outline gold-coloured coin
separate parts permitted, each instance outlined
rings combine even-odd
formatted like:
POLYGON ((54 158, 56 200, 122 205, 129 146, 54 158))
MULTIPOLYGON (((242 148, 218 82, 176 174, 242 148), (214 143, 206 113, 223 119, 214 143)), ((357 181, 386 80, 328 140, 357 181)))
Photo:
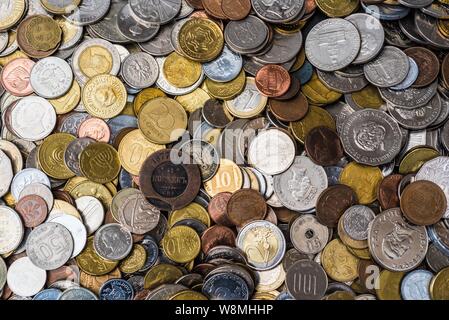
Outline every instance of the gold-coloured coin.
POLYGON ((437 274, 431 281, 430 286, 430 293, 432 300, 449 300, 449 267, 443 269, 439 272, 437 274))
POLYGON ((40 0, 41 3, 44 8, 51 13, 59 15, 67 14, 73 12, 79 5, 81 1, 82 0, 65 0, 59 1, 45 0, 40 0))
POLYGON ((16 199, 14 197, 11 193, 12 192, 8 192, 4 197, 3 195, 3 199, 8 206, 13 207, 14 207, 16 203, 16 199))
POLYGON ((211 223, 210 217, 206 209, 202 206, 197 203, 193 202, 185 207, 181 209, 171 212, 168 218, 168 224, 171 228, 175 223, 187 219, 195 219, 201 222, 209 228, 211 223))
POLYGON ((296 58, 296 59, 295 63, 290 71, 291 72, 295 72, 297 71, 304 65, 306 56, 305 55, 305 50, 304 46, 303 46, 296 58))
POLYGON ((67 202, 62 200, 56 199, 55 199, 51 213, 58 213, 70 215, 76 218, 82 222, 82 218, 79 212, 74 206, 67 202))
POLYGON ((12 27, 19 22, 25 12, 26 6, 25 0, 13 0, 8 2, 4 2, 5 6, 0 7, 2 11, 0 15, 0 31, 6 30, 12 27))
POLYGON ((144 104, 139 114, 138 121, 139 127, 145 137, 150 141, 157 144, 167 144, 178 140, 184 133, 187 126, 187 115, 183 107, 176 101, 167 97, 159 97, 151 100, 144 104))
POLYGON ((383 177, 381 170, 377 167, 372 167, 359 164, 355 162, 351 162, 344 168, 341 174, 340 179, 340 183, 344 184, 351 187, 357 195, 360 204, 369 204, 375 201, 377 197, 377 191, 379 183, 382 181, 383 177))
POLYGON ((155 98, 162 97, 166 97, 166 94, 161 90, 157 88, 146 88, 138 93, 134 100, 133 104, 134 110, 135 115, 139 115, 139 113, 143 105, 147 102, 155 98))
POLYGON ((365 260, 369 260, 372 258, 370 253, 369 248, 360 249, 356 249, 349 247, 346 248, 352 253, 352 254, 360 259, 365 260))
POLYGON ((236 97, 245 89, 246 79, 245 71, 243 69, 238 76, 234 79, 228 82, 222 83, 213 81, 208 78, 204 81, 203 89, 213 97, 217 99, 225 100, 230 100, 236 97))
POLYGON ((324 300, 355 300, 355 296, 349 292, 345 291, 336 291, 326 296, 324 300))
POLYGON ((17 50, 12 53, 12 54, 2 57, 0 57, 0 66, 2 66, 2 67, 6 65, 10 62, 16 59, 23 58, 28 58, 28 56, 21 51, 17 50))
POLYGON ((75 25, 71 23, 66 19, 61 16, 58 16, 54 18, 54 19, 61 29, 62 31, 61 47, 65 45, 66 46, 73 47, 73 43, 77 44, 76 43, 79 38, 79 34, 81 31, 80 27, 75 25))
POLYGON ((167 264, 162 263, 155 266, 150 269, 145 276, 144 281, 144 288, 150 290, 154 289, 163 284, 172 284, 183 275, 182 271, 177 267, 173 265, 167 264))
POLYGON ((28 44, 34 49, 40 51, 49 51, 55 48, 60 44, 62 37, 62 31, 58 23, 50 17, 45 15, 36 15, 29 19, 29 22, 25 25, 24 36, 28 44))
POLYGON ((212 98, 211 97, 207 92, 200 88, 197 88, 192 92, 188 94, 176 97, 175 100, 179 102, 184 108, 187 112, 192 113, 196 110, 203 107, 206 101, 207 101, 212 98))
POLYGON ((108 189, 112 196, 115 196, 116 195, 118 191, 116 186, 111 182, 109 182, 103 185, 108 189))
POLYGON ((445 37, 449 37, 449 22, 448 20, 438 19, 438 26, 439 30, 445 37))
POLYGON ((82 91, 82 98, 83 104, 88 113, 96 117, 104 119, 112 118, 120 114, 126 105, 127 99, 127 92, 125 86, 117 77, 111 75, 103 74, 92 77, 88 82, 87 82, 82 91))
POLYGON ((49 136, 45 139, 43 143, 39 146, 38 155, 38 159, 39 165, 44 172, 51 177, 57 179, 67 179, 73 177, 74 173, 65 165, 64 158, 65 151, 69 143, 76 139, 75 137, 69 134, 65 133, 57 133, 49 136))
POLYGON ((255 78, 247 77, 245 87, 242 93, 234 99, 225 101, 224 105, 229 112, 233 115, 240 118, 252 118, 256 116, 262 112, 266 108, 268 101, 268 97, 264 96, 260 92, 257 88, 255 78))
POLYGON ((221 54, 224 44, 224 39, 222 31, 218 25, 214 22, 212 20, 200 18, 189 19, 186 23, 184 23, 179 32, 178 39, 179 45, 181 50, 186 56, 192 60, 200 62, 205 62, 212 61, 221 54))
POLYGON ((68 179, 64 187, 64 191, 66 191, 70 193, 75 187, 82 183, 86 181, 90 181, 88 179, 84 177, 79 177, 78 176, 68 179))
POLYGON ((122 110, 121 115, 127 115, 135 117, 136 115, 134 111, 134 106, 133 102, 132 102, 128 100, 125 105, 124 109, 122 110))
POLYGON ((352 93, 351 96, 354 102, 357 106, 361 108, 365 108, 378 109, 382 107, 385 103, 381 96, 379 90, 374 85, 369 85, 362 90, 352 93))
POLYGON ((48 100, 52 105, 58 115, 64 114, 68 113, 77 107, 81 99, 81 89, 77 81, 73 81, 71 87, 68 92, 64 95, 56 99, 50 99, 48 100))
POLYGON ((134 244, 133 248, 131 252, 125 259, 120 262, 119 267, 119 268, 121 272, 129 274, 134 273, 138 271, 142 268, 144 267, 146 260, 147 257, 147 253, 145 249, 142 245, 138 244, 134 244))
POLYGON ((435 158, 440 156, 438 151, 430 147, 422 146, 417 147, 413 148, 407 152, 407 153, 402 159, 399 166, 399 173, 405 175, 410 173, 414 173, 418 172, 421 167, 427 162, 435 158))
POLYGON ((179 263, 185 263, 189 262, 193 260, 197 257, 201 250, 201 240, 199 236, 195 230, 189 227, 185 226, 177 226, 168 230, 164 236, 162 240, 162 247, 166 256, 173 261, 179 263))
POLYGON ((302 120, 290 123, 290 129, 296 139, 302 143, 304 143, 306 137, 309 132, 313 129, 320 126, 325 126, 334 130, 336 130, 336 126, 335 121, 329 113, 323 108, 315 106, 310 106, 307 114, 302 120))
POLYGON ((379 288, 376 288, 376 293, 379 300, 401 300, 401 281, 405 274, 404 272, 394 272, 387 270, 382 270, 379 276, 379 288))
POLYGON ((174 86, 180 88, 190 87, 198 81, 201 76, 202 72, 202 65, 199 63, 188 59, 182 56, 175 52, 173 52, 165 59, 162 70, 163 73, 168 82, 174 86))
POLYGON ((191 301, 208 300, 206 296, 199 292, 191 290, 184 290, 186 291, 182 291, 172 296, 169 300, 187 300, 191 301))
POLYGON ((118 152, 110 145, 106 143, 94 143, 87 146, 80 155, 80 167, 81 171, 86 178, 94 182, 104 184, 113 180, 118 176, 121 168, 118 152))
POLYGON ((121 141, 118 149, 118 153, 121 165, 123 166, 123 168, 133 175, 139 175, 140 170, 143 163, 149 156, 155 152, 167 148, 163 145, 155 144, 147 140, 139 129, 137 129, 128 133, 121 141))
POLYGON ((110 74, 113 68, 114 63, 112 53, 106 47, 98 45, 90 45, 81 52, 78 59, 77 63, 82 74, 88 79, 92 78, 98 75, 110 74))
POLYGON ((240 169, 233 161, 223 158, 220 161, 220 165, 218 170, 214 177, 210 180, 204 183, 205 189, 208 194, 212 197, 219 193, 224 192, 229 192, 233 193, 241 188, 243 183, 243 177, 242 173, 240 169))
POLYGON ((330 104, 337 101, 341 98, 342 94, 338 92, 332 90, 325 86, 323 82, 317 76, 316 72, 313 73, 311 80, 302 86, 301 89, 302 93, 307 97, 311 104, 320 105, 330 104))
POLYGON ((345 245, 338 239, 334 239, 326 245, 324 249, 321 254, 321 262, 324 269, 329 277, 336 281, 342 282, 346 282, 355 280, 358 276, 358 265, 359 259, 351 254, 345 245))
POLYGON ((246 170, 245 171, 248 175, 250 179, 250 188, 254 190, 259 191, 259 182, 257 177, 252 170, 251 170, 247 168, 242 168, 242 170, 246 170))
POLYGON ((71 196, 75 199, 77 199, 83 196, 92 196, 98 199, 102 204, 106 210, 110 207, 113 198, 110 192, 104 185, 90 181, 84 181, 76 186, 70 191, 68 191, 71 196))
POLYGON ((107 281, 111 279, 117 279, 121 278, 121 274, 120 270, 117 268, 111 272, 105 275, 99 276, 95 276, 88 274, 83 271, 80 272, 80 285, 90 290, 96 294, 98 295, 100 291, 101 286, 107 281))
POLYGON ((99 256, 96 252, 93 245, 93 237, 89 237, 86 246, 80 254, 75 258, 77 264, 82 271, 90 275, 99 276, 107 274, 113 271, 118 265, 118 261, 114 261, 106 260, 99 256))
POLYGON ((349 15, 357 10, 359 6, 359 0, 316 0, 316 3, 320 10, 324 13, 329 17, 345 17, 349 15))
POLYGON ((272 292, 268 293, 264 292, 257 292, 252 296, 251 300, 270 301, 276 300, 276 299, 279 294, 279 292, 276 294, 272 292))

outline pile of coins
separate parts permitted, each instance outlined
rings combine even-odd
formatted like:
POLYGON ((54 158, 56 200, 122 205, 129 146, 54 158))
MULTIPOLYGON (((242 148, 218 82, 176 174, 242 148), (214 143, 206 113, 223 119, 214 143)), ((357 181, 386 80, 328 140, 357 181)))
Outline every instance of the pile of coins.
POLYGON ((1 110, 0 179, 0 298, 14 300, 351 300, 449 300, 449 72, 449 1, 440 0, 65 0, 1 0, 0 5, 0 106, 1 110))

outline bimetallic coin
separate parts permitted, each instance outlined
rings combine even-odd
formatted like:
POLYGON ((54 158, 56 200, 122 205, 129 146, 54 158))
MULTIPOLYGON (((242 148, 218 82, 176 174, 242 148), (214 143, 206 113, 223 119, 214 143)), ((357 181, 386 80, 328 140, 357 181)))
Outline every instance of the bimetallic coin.
POLYGON ((71 258, 74 247, 74 242, 71 234, 66 227, 58 223, 51 222, 47 222, 33 229, 33 230, 28 237, 26 247, 27 255, 34 265, 44 270, 53 270, 62 266, 71 258))
POLYGON ((432 272, 425 270, 416 270, 411 272, 404 276, 401 283, 401 295, 404 300, 430 300, 430 293, 429 291, 430 283, 433 277, 434 276, 432 272))
POLYGON ((300 260, 293 264, 288 270, 286 276, 286 287, 290 295, 297 300, 319 300, 324 296, 328 286, 328 279, 326 273, 320 265, 314 261, 304 260, 300 260))
POLYGON ((133 244, 132 237, 131 233, 125 228, 119 224, 113 223, 104 225, 95 233, 94 240, 94 248, 98 255, 105 259, 115 261, 124 259, 127 255, 131 252, 133 244))
POLYGON ((121 279, 110 279, 105 282, 101 287, 99 291, 99 296, 100 300, 133 300, 134 294, 134 290, 132 286, 128 281, 121 279))
POLYGON ((20 244, 22 240, 24 233, 24 227, 20 217, 17 212, 10 208, 2 205, 0 208, 0 235, 1 233, 0 242, 0 254, 6 254, 16 249, 20 244))
POLYGON ((126 57, 122 64, 121 69, 121 75, 123 79, 129 85, 134 88, 139 89, 143 89, 151 86, 155 83, 158 78, 159 72, 159 68, 157 63, 155 59, 150 55, 145 52, 131 54, 126 57))
POLYGON ((47 277, 46 271, 34 265, 31 261, 29 257, 22 257, 11 264, 8 270, 7 277, 7 284, 10 290, 16 294, 23 297, 28 297, 32 296, 36 294, 44 287, 47 277))
POLYGON ((68 92, 72 85, 73 77, 72 71, 69 65, 65 60, 55 57, 48 57, 38 61, 35 65, 34 65, 30 75, 30 83, 35 93, 44 98, 49 99, 53 99, 58 98, 68 92))

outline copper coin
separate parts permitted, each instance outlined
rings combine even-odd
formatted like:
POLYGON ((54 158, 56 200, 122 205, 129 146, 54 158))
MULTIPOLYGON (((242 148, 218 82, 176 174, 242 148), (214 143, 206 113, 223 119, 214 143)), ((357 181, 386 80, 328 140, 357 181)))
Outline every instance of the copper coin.
POLYGON ((73 199, 67 191, 59 190, 54 190, 52 191, 53 193, 54 199, 56 199, 64 201, 74 206, 76 206, 74 199, 73 199))
POLYGON ((291 78, 289 72, 284 68, 280 66, 276 65, 267 65, 262 68, 257 72, 255 80, 257 89, 264 95, 268 97, 279 97, 285 94, 289 90, 291 83, 291 78))
POLYGON ((317 164, 323 166, 331 166, 337 164, 341 159, 344 155, 343 147, 341 143, 340 139, 337 133, 333 130, 327 127, 321 126, 313 129, 307 134, 305 141, 305 149, 309 157, 317 164))
POLYGON ((432 182, 423 180, 410 183, 404 190, 401 197, 400 204, 401 209, 405 217, 411 222, 417 225, 424 226, 435 224, 442 218, 446 210, 447 204, 446 197, 443 191, 439 186, 432 182))
POLYGON ((216 267, 212 264, 208 263, 202 263, 197 265, 192 269, 192 273, 197 273, 203 276, 203 277, 207 276, 208 273, 212 271, 216 267))
POLYGON ((15 209, 20 215, 26 227, 35 227, 39 225, 44 222, 46 218, 48 213, 48 209, 46 203, 44 199, 36 195, 28 195, 21 198, 17 203, 15 209))
POLYGON ((298 216, 298 213, 287 208, 283 207, 279 208, 273 208, 278 220, 283 223, 288 223, 294 219, 298 216))
POLYGON ((111 210, 108 210, 105 215, 103 224, 117 223, 118 222, 114 217, 112 214, 111 210))
MULTIPOLYGON (((304 3, 305 9, 305 15, 306 15, 313 12, 316 8, 317 7, 316 0, 305 0, 305 5, 304 3)), ((381 2, 384 0, 379 1, 381 2)))
POLYGON ((224 20, 227 19, 227 18, 222 9, 222 0, 202 0, 202 3, 204 8, 207 13, 208 14, 215 18, 224 20))
POLYGON ((8 63, 3 69, 1 75, 1 81, 4 89, 13 95, 20 97, 29 95, 33 93, 33 89, 30 83, 30 76, 31 70, 36 63, 30 59, 26 58, 18 58, 8 63))
POLYGON ((301 93, 294 98, 289 100, 283 101, 271 99, 269 104, 271 112, 273 113, 275 117, 282 121, 288 122, 292 122, 302 120, 307 114, 309 110, 309 104, 306 97, 301 93))
POLYGON ((204 8, 202 2, 202 0, 186 0, 187 4, 197 10, 203 10, 204 8))
POLYGON ((236 237, 234 231, 229 228, 225 226, 216 225, 210 228, 209 228, 202 234, 201 239, 202 247, 202 251, 206 254, 213 248, 218 246, 222 246, 235 247, 235 241, 236 237))
POLYGON ((222 0, 222 5, 221 3, 222 10, 224 14, 228 19, 233 20, 241 20, 248 16, 250 14, 251 10, 251 1, 249 0, 222 0))
POLYGON ((111 131, 109 127, 105 121, 101 119, 97 118, 88 118, 82 122, 78 128, 78 138, 84 138, 86 137, 91 138, 99 142, 103 142, 108 143, 111 135, 111 131))
POLYGON ((316 213, 317 218, 320 223, 328 227, 333 228, 337 227, 339 219, 348 208, 356 204, 357 204, 357 197, 354 191, 348 186, 338 184, 340 185, 335 185, 328 188, 323 191, 317 200, 316 213))
POLYGON ((167 149, 158 151, 149 156, 142 165, 139 177, 140 189, 149 202, 159 209, 166 211, 170 211, 180 209, 186 206, 194 200, 199 192, 202 181, 200 171, 198 166, 194 164, 184 164, 181 160, 179 164, 172 162, 172 159, 175 160, 178 154, 178 150, 167 149))
POLYGON ((417 79, 411 87, 424 87, 429 85, 435 81, 438 76, 440 69, 440 65, 438 57, 430 50, 423 47, 412 47, 404 50, 404 52, 418 64, 419 74, 417 79))
POLYGON ((403 177, 403 176, 399 174, 396 174, 385 177, 379 185, 378 192, 378 199, 379 203, 384 210, 392 208, 400 207, 400 201, 399 197, 398 192, 399 185, 403 177))
POLYGON ((224 106, 223 102, 215 99, 209 99, 204 105, 202 109, 202 114, 206 122, 212 126, 218 128, 225 128, 233 119, 233 117, 227 110, 224 106))
POLYGON ((75 283, 79 283, 79 271, 75 271, 76 266, 72 267, 68 266, 62 266, 62 267, 52 270, 47 271, 47 278, 46 285, 48 286, 57 281, 62 280, 66 280, 71 281, 75 283))
POLYGON ((441 75, 444 83, 446 87, 449 87, 449 54, 446 54, 446 55, 443 60, 441 67, 441 75))
POLYGON ((252 221, 257 220, 262 220, 265 218, 267 211, 267 205, 265 200, 259 192, 251 189, 241 189, 234 193, 228 202, 226 212, 228 218, 235 226, 241 227, 252 221))
POLYGON ((301 87, 301 83, 298 79, 294 77, 290 77, 291 79, 291 83, 290 87, 287 92, 283 95, 279 97, 276 98, 276 100, 288 100, 292 99, 296 97, 300 91, 301 87))
POLYGON ((233 193, 227 192, 223 192, 214 196, 210 201, 208 205, 208 211, 210 215, 212 220, 216 223, 220 225, 228 226, 232 226, 232 223, 228 219, 226 215, 226 210, 227 204, 233 193))

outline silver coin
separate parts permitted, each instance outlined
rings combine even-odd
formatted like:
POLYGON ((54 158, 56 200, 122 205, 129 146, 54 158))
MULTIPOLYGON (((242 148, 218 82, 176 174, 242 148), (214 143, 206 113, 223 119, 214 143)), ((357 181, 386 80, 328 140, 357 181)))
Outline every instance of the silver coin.
POLYGON ((126 57, 130 55, 130 54, 129 50, 122 45, 116 44, 114 44, 115 47, 119 53, 120 57, 121 64, 122 63, 123 63, 126 57))
MULTIPOLYGON (((445 157, 441 156, 426 162, 421 168, 418 172, 415 177, 416 181, 425 180, 433 182, 440 186, 445 194, 447 199, 449 199, 449 157, 445 157)), ((444 214, 444 218, 449 219, 449 207, 444 214)))
POLYGON ((258 134, 251 142, 248 149, 248 162, 250 164, 261 172, 267 175, 275 175, 283 173, 291 166, 295 159, 296 150, 295 143, 289 135, 283 131, 276 129, 269 129, 258 134))
POLYGON ((347 20, 355 25, 360 34, 361 40, 361 46, 359 54, 353 62, 355 64, 361 64, 369 62, 379 54, 383 47, 384 42, 385 38, 384 31, 382 25, 379 20, 368 14, 361 13, 357 13, 346 17, 346 21, 347 20))
POLYGON ((91 117, 88 113, 74 112, 67 116, 59 127, 59 132, 66 133, 68 133, 74 136, 77 136, 78 129, 81 123, 87 119, 91 118, 91 117))
POLYGON ((128 43, 129 39, 125 38, 118 29, 117 20, 118 14, 122 7, 128 4, 128 1, 122 0, 111 0, 111 4, 110 8, 108 12, 104 18, 97 22, 88 26, 87 31, 92 33, 96 36, 115 43, 128 43))
POLYGON ((13 143, 9 141, 5 140, 0 140, 0 150, 4 152, 11 162, 13 173, 16 174, 23 168, 23 157, 18 147, 13 143))
POLYGON ((309 62, 317 68, 324 71, 334 71, 342 69, 352 63, 359 54, 361 43, 360 35, 356 27, 351 22, 338 18, 332 18, 322 21, 313 27, 307 36, 305 47, 305 52, 309 62))
POLYGON ((176 52, 182 55, 183 55, 182 49, 180 47, 178 39, 179 34, 182 27, 186 22, 190 20, 191 19, 185 18, 187 19, 184 19, 177 21, 171 29, 171 33, 169 37, 171 45, 176 52))
POLYGON ((398 20, 407 16, 411 9, 403 6, 388 5, 386 4, 371 5, 367 5, 363 2, 360 2, 365 12, 371 15, 380 20, 393 21, 398 20))
POLYGON ((65 151, 64 156, 64 162, 69 169, 78 176, 83 176, 82 171, 81 173, 80 167, 79 158, 82 151, 89 145, 95 143, 95 140, 90 138, 79 138, 71 142, 70 142, 65 151))
POLYGON ((371 109, 365 109, 354 113, 346 117, 340 137, 346 153, 359 163, 374 166, 389 163, 401 152, 402 134, 398 124, 387 114, 383 111, 371 109))
POLYGON ((270 49, 264 54, 255 56, 254 59, 259 62, 266 64, 283 64, 294 59, 295 59, 302 47, 303 40, 301 31, 289 34, 283 34, 277 31, 274 31, 273 41, 270 49))
POLYGON ((135 234, 144 234, 151 231, 158 225, 160 214, 161 214, 159 210, 148 202, 141 192, 137 192, 137 193, 130 195, 125 199, 123 201, 117 212, 120 223, 131 232, 135 234))
POLYGON ((335 91, 346 94, 360 91, 364 88, 369 84, 364 75, 357 77, 346 77, 341 75, 336 72, 325 72, 317 69, 317 74, 320 80, 329 88, 335 91))
POLYGON ((326 245, 329 240, 329 235, 330 235, 328 227, 320 224, 315 216, 310 214, 304 214, 295 219, 291 225, 290 230, 290 238, 292 243, 296 250, 304 254, 316 254, 322 251, 326 245))
POLYGON ((408 56, 401 50, 392 46, 385 46, 383 50, 378 57, 364 66, 364 72, 367 80, 376 86, 383 88, 397 85, 404 81, 408 74, 410 67, 408 56))
POLYGON ((10 208, 6 206, 2 205, 0 208, 0 254, 6 254, 16 249, 21 243, 23 237, 24 231, 24 227, 21 219, 17 212, 10 208))
POLYGON ((399 208, 395 208, 384 211, 375 217, 368 230, 368 243, 371 254, 375 261, 383 267, 394 272, 403 272, 411 270, 415 268, 424 260, 428 246, 428 237, 425 227, 412 225, 405 221, 399 208))
POLYGON ((237 21, 230 21, 226 26, 224 32, 224 36, 227 44, 235 51, 241 53, 252 53, 256 52, 268 42, 269 30, 266 24, 260 19, 252 15, 248 15, 245 19, 237 21))
POLYGON ((115 261, 124 259, 131 252, 133 245, 133 241, 131 233, 124 227, 119 224, 114 223, 110 224, 107 224, 101 227, 96 233, 94 237, 94 248, 98 255, 105 259, 115 261))
POLYGON ((72 24, 82 26, 89 25, 98 21, 104 17, 107 14, 111 4, 111 0, 104 0, 100 1, 94 0, 83 0, 80 5, 76 7, 74 11, 69 15, 64 16, 67 20, 71 22, 72 24))
POLYGON ((33 229, 28 238, 26 249, 27 254, 33 264, 42 269, 47 270, 53 270, 62 266, 71 258, 74 247, 74 242, 70 233, 65 226, 58 223, 46 222, 33 229))
POLYGON ((181 0, 181 8, 179 13, 176 17, 176 19, 182 19, 188 16, 194 12, 194 8, 189 5, 186 0, 181 0))
POLYGON ((251 0, 253 9, 259 17, 269 22, 274 23, 283 23, 291 21, 298 17, 303 9, 304 4, 304 0, 290 1, 275 1, 255 0, 251 0))
POLYGON ((51 184, 49 178, 41 171, 37 169, 32 168, 28 168, 21 171, 15 176, 11 184, 11 192, 14 198, 17 200, 20 198, 20 194, 27 185, 35 183, 39 183, 43 184, 51 189, 51 184))
POLYGON ((0 53, 7 47, 8 43, 9 35, 8 37, 8 32, 0 32, 0 53))
POLYGON ((32 230, 31 228, 26 228, 25 226, 24 230, 24 234, 22 240, 20 244, 14 251, 14 255, 17 255, 22 253, 25 252, 26 248, 26 244, 28 237, 32 230))
POLYGON ((392 117, 403 127, 407 129, 413 130, 417 130, 424 129, 430 126, 439 116, 441 112, 441 101, 438 94, 436 94, 429 103, 423 106, 412 109, 399 108, 394 106, 388 105, 389 112, 392 117))
POLYGON ((79 287, 76 287, 68 289, 62 293, 59 299, 60 300, 98 300, 97 296, 94 293, 87 289, 79 287))
POLYGON ((367 301, 366 300, 370 301, 374 301, 377 300, 376 296, 371 294, 361 294, 357 296, 356 295, 355 300, 367 301))
POLYGON ((416 26, 413 13, 411 14, 406 17, 400 20, 399 21, 399 26, 402 32, 411 40, 419 44, 423 45, 427 45, 427 41, 424 39, 422 37, 418 32, 416 26))
POLYGON ((272 290, 270 288, 284 282, 286 274, 282 265, 281 263, 273 269, 261 271, 257 271, 254 273, 257 285, 256 284, 255 290, 258 292, 268 292, 272 290))
POLYGON ((286 288, 291 296, 299 300, 319 300, 324 296, 328 286, 328 278, 325 271, 318 262, 306 260, 300 260, 296 262, 288 269, 286 279, 286 288))
POLYGON ((403 82, 397 85, 390 88, 390 89, 395 90, 404 90, 410 88, 417 79, 419 75, 419 69, 417 64, 413 59, 409 57, 410 69, 407 76, 403 82))
POLYGON ((375 218, 375 214, 369 207, 361 205, 356 205, 351 207, 346 210, 342 217, 343 221, 342 225, 345 232, 352 239, 360 241, 367 240, 368 236, 368 227, 370 222, 375 218))
POLYGON ((79 288, 80 286, 79 284, 74 281, 78 281, 77 279, 75 280, 70 280, 64 279, 66 280, 59 280, 52 283, 47 287, 50 289, 57 289, 61 291, 65 291, 74 288, 79 288))
POLYGON ((12 292, 19 296, 24 297, 29 297, 34 295, 40 291, 44 286, 47 278, 46 271, 34 265, 28 257, 22 257, 12 263, 8 270, 7 277, 7 283, 12 292))
POLYGON ((32 183, 30 184, 25 186, 21 192, 20 193, 18 201, 19 200, 28 195, 36 195, 42 198, 46 203, 48 211, 49 211, 53 208, 54 198, 50 188, 49 189, 46 185, 39 183, 32 183))
MULTIPOLYGON (((447 122, 449 115, 449 99, 447 99, 444 95, 440 94, 441 106, 441 111, 439 116, 432 124, 430 128, 432 129, 441 127, 442 126, 447 122)), ((439 135, 443 136, 442 129, 439 135)), ((441 140, 442 144, 444 144, 443 139, 442 137, 441 140)))
POLYGON ((360 109, 356 106, 355 107, 346 100, 351 99, 349 94, 345 95, 345 97, 346 103, 340 101, 330 105, 326 106, 326 111, 328 111, 334 119, 336 123, 337 131, 340 136, 343 129, 343 126, 344 122, 348 116, 360 109))
POLYGON ((181 0, 130 0, 129 3, 130 7, 135 15, 144 22, 149 23, 156 23, 165 24, 169 22, 175 18, 179 13, 181 9, 181 0))
POLYGON ((401 295, 404 300, 431 300, 430 295, 430 282, 434 276, 432 272, 425 270, 415 270, 405 275, 401 282, 401 295))
POLYGON ((18 43, 16 38, 12 43, 7 46, 4 50, 0 52, 0 57, 4 57, 9 55, 11 54, 18 49, 18 43))
POLYGON ((437 1, 436 3, 435 0, 432 4, 424 8, 419 9, 427 15, 434 17, 438 19, 449 19, 449 7, 446 5, 437 1))
POLYGON ((201 172, 201 176, 203 181, 207 181, 211 179, 215 175, 218 170, 219 165, 220 161, 220 157, 218 152, 216 148, 211 144, 205 141, 201 140, 189 140, 180 146, 179 149, 182 153, 181 156, 183 159, 182 161, 187 164, 195 164, 199 166, 201 172))
POLYGON ((134 88, 139 89, 143 89, 151 86, 157 81, 159 74, 159 68, 157 63, 155 59, 150 55, 141 51, 140 53, 134 53, 129 55, 124 61, 121 68, 121 75, 124 81, 129 85, 134 88))
POLYGON ((89 236, 92 234, 102 225, 105 215, 103 206, 99 200, 94 197, 90 196, 82 196, 75 200, 76 206, 79 211, 80 212, 87 230, 89 236))
POLYGON ((280 264, 285 253, 286 249, 286 242, 283 234, 277 226, 267 221, 253 221, 242 228, 239 232, 236 239, 236 246, 247 255, 248 265, 255 270, 268 270, 273 268, 280 264), (264 252, 271 241, 273 241, 277 244, 274 252, 268 257, 264 252), (254 242, 252 240, 250 245, 248 245, 248 236, 252 239, 258 239, 254 242), (254 247, 252 243, 260 243, 260 248, 254 247), (256 250, 260 253, 255 254, 256 250), (267 234, 270 239, 267 239, 267 234))
POLYGON ((43 15, 51 16, 44 8, 41 3, 40 0, 29 0, 28 3, 28 11, 27 16, 34 15, 38 14, 43 15))
POLYGON ((81 71, 79 64, 80 59, 82 54, 85 52, 89 53, 90 59, 106 59, 106 57, 99 56, 95 55, 96 47, 100 47, 108 52, 111 56, 107 58, 112 60, 112 64, 110 69, 108 73, 115 76, 119 73, 120 67, 121 62, 119 53, 115 46, 109 42, 105 40, 96 38, 84 41, 77 47, 73 54, 72 63, 72 67, 76 78, 81 86, 85 84, 89 79, 89 77, 81 71))
POLYGON ((398 2, 403 5, 412 8, 423 8, 427 6, 432 4, 433 0, 399 0, 398 2))
POLYGON ((4 152, 0 150, 0 197, 4 196, 9 190, 13 177, 14 176, 11 161, 8 157, 4 152))
POLYGON ((426 261, 428 265, 433 272, 437 273, 444 269, 445 268, 449 267, 449 255, 447 255, 442 251, 441 251, 435 243, 431 243, 429 246, 428 251, 426 255, 426 261))
POLYGON ((298 156, 291 167, 285 172, 274 177, 274 187, 275 193, 281 203, 286 207, 295 211, 307 211, 315 208, 319 196, 328 186, 328 180, 324 168, 315 164, 309 158, 302 156, 298 156))
POLYGON ((6 285, 7 272, 7 268, 6 264, 1 256, 0 257, 0 291, 3 290, 5 283, 6 285))
POLYGON ((87 240, 87 232, 85 227, 83 223, 78 219, 73 216, 66 214, 58 216, 55 216, 47 221, 50 222, 58 223, 64 226, 70 233, 72 237, 74 246, 73 251, 71 258, 78 256, 84 248, 86 244, 87 240))
POLYGON ((138 43, 139 47, 144 51, 154 56, 166 56, 173 52, 174 48, 171 41, 171 37, 172 31, 175 26, 174 22, 171 23, 163 26, 162 25, 157 35, 148 42, 144 42, 138 43))
POLYGON ((438 84, 435 82, 429 86, 421 88, 410 88, 403 90, 396 91, 384 88, 380 88, 379 91, 383 99, 395 106, 402 108, 412 109, 426 105, 433 98, 437 92, 438 84))
POLYGON ((148 23, 144 25, 135 20, 131 11, 130 5, 125 5, 119 12, 117 18, 118 28, 122 35, 132 41, 137 42, 146 42, 150 40, 155 37, 160 28, 160 24, 155 22, 151 23, 148 23))
POLYGON ((210 79, 217 82, 228 82, 236 78, 240 73, 242 68, 243 62, 241 55, 232 51, 229 47, 225 45, 223 49, 222 54, 216 59, 210 62, 203 64, 203 68, 206 76, 210 79))
POLYGON ((35 93, 44 98, 49 99, 54 99, 62 96, 71 88, 73 80, 73 73, 68 63, 62 59, 54 57, 48 57, 38 61, 32 68, 30 76, 30 83, 35 93))
POLYGON ((56 113, 54 108, 46 99, 35 96, 28 96, 18 101, 14 106, 11 111, 9 122, 14 134, 23 139, 29 141, 37 141, 45 138, 50 135, 54 128, 56 123, 56 113))
POLYGON ((421 12, 420 10, 415 10, 415 22, 417 30, 420 36, 434 46, 441 49, 449 49, 449 39, 442 35, 438 28, 438 23, 437 19, 421 12))

